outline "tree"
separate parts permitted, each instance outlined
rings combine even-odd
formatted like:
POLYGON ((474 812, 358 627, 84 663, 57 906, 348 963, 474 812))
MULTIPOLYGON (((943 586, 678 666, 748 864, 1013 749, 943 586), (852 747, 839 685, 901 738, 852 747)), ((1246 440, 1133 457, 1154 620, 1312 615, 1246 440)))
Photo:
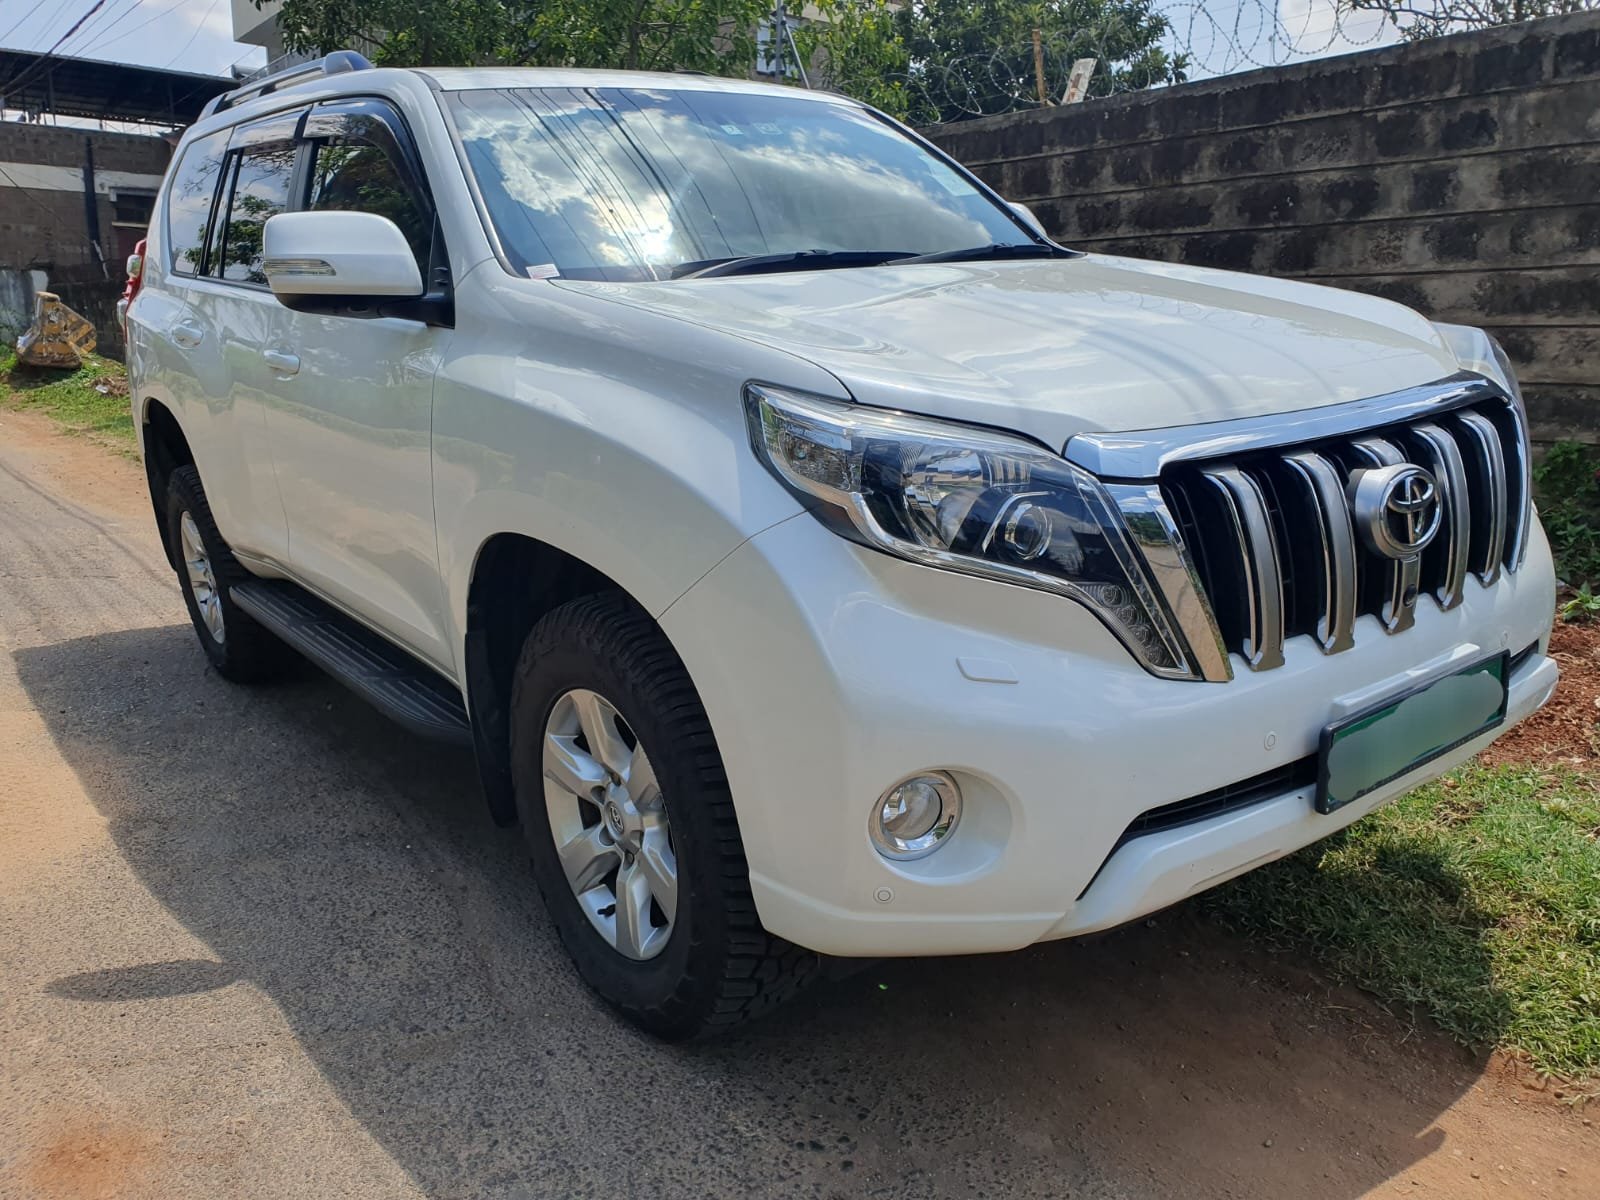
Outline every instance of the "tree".
POLYGON ((695 70, 724 74, 746 74, 755 60, 755 26, 769 8, 764 0, 496 0, 285 0, 279 18, 286 46, 299 53, 347 46, 365 51, 381 66, 493 64, 695 70))
POLYGON ((1408 40, 1420 40, 1449 33, 1498 26, 1546 16, 1558 15, 1600 8, 1600 0, 1341 0, 1341 5, 1352 11, 1374 11, 1382 13, 1408 40))
POLYGON ((832 22, 807 32, 815 42, 826 83, 919 124, 1032 108, 1039 104, 1032 32, 1039 29, 1049 95, 1058 100, 1070 64, 1077 58, 1093 57, 1099 62, 1091 89, 1094 95, 1183 81, 1186 58, 1168 54, 1160 44, 1170 27, 1166 17, 1154 9, 1155 0, 920 0, 893 6, 882 0, 823 0, 820 6, 832 22))
MULTIPOLYGON (((813 0, 821 19, 794 27, 801 56, 813 66, 813 83, 844 92, 913 122, 928 123, 1037 105, 1032 30, 1041 30, 1052 95, 1059 95, 1069 63, 1082 56, 1098 59, 1094 93, 1182 81, 1186 61, 1160 47, 1169 25, 1151 0, 813 0)), ((279 19, 287 47, 300 52, 349 46, 369 53, 381 66, 498 64, 690 70, 737 76, 749 74, 756 60, 756 27, 772 12, 772 0, 284 0, 279 19)))
MULTIPOLYGON (((473 65, 496 61, 510 34, 513 12, 504 0, 285 0, 278 17, 286 48, 294 52, 316 52, 344 48, 360 49, 381 66, 445 65, 473 65)), ((252 0, 259 9, 265 0, 252 0)))
POLYGON ((513 22, 519 42, 510 51, 512 60, 524 64, 656 70, 687 70, 732 75, 748 74, 756 59, 756 23, 770 11, 768 0, 549 0, 513 22))

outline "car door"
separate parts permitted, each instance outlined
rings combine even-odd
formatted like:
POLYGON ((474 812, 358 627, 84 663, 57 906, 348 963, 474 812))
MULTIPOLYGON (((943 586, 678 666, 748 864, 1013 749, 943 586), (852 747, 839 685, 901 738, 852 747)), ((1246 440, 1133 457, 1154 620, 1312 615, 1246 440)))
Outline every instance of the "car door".
POLYGON ((277 382, 262 357, 282 313, 259 273, 260 228, 267 217, 287 206, 291 192, 299 114, 289 114, 199 138, 186 148, 173 176, 164 209, 166 251, 160 280, 147 288, 136 309, 138 349, 152 365, 147 374, 161 383, 193 449, 213 515, 231 546, 248 557, 276 561, 287 551, 287 528, 267 438, 266 408, 277 382))
MULTIPOLYGON (((268 422, 288 526, 289 560, 298 579, 420 656, 449 671, 454 660, 447 642, 433 517, 431 430, 434 377, 451 331, 414 320, 374 315, 371 309, 320 313, 283 310, 275 352, 283 383, 269 411, 268 422)), ((367 211, 393 219, 411 243, 424 280, 440 277, 433 265, 446 261, 425 176, 403 120, 387 102, 360 98, 322 104, 311 111, 304 126, 305 209, 367 211)))

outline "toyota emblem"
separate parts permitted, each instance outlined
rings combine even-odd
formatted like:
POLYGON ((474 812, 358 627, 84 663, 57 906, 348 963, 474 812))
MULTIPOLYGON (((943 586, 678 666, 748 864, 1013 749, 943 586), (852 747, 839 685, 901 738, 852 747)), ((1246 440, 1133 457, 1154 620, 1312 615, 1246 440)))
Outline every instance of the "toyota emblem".
POLYGON ((1434 475, 1421 467, 1410 464, 1396 464, 1358 472, 1354 479, 1352 507, 1356 527, 1368 548, 1385 557, 1396 560, 1412 559, 1420 555, 1440 530, 1443 518, 1443 503, 1434 475))

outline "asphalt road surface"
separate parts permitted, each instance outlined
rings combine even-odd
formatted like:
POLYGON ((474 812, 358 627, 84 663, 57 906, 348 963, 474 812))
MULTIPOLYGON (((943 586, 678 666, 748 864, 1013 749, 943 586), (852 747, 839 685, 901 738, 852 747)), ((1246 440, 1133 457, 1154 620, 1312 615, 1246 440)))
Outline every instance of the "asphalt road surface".
POLYGON ((884 963, 814 990, 767 1021, 717 1044, 663 1047, 619 1022, 580 986, 544 917, 516 833, 491 826, 466 756, 413 740, 310 668, 270 688, 233 687, 207 670, 158 547, 137 467, 28 416, 0 414, 0 1197, 432 1197, 1138 1197, 1582 1194, 1559 1170, 1596 1150, 1588 1132, 1450 1046, 1299 970, 1262 959, 1183 912, 1108 937, 992 958, 884 963))

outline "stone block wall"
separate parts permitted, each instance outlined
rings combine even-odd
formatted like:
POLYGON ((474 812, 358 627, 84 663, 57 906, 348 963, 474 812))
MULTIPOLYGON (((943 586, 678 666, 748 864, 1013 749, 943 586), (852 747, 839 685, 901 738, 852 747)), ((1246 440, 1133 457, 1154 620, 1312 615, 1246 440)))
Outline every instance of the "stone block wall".
POLYGON ((1372 292, 1406 303, 1437 319, 1483 325, 1501 339, 1519 369, 1537 440, 1600 440, 1600 12, 1588 12, 1080 104, 951 124, 927 132, 1010 199, 1028 202, 1060 241, 1084 249, 1290 277, 1372 292))

